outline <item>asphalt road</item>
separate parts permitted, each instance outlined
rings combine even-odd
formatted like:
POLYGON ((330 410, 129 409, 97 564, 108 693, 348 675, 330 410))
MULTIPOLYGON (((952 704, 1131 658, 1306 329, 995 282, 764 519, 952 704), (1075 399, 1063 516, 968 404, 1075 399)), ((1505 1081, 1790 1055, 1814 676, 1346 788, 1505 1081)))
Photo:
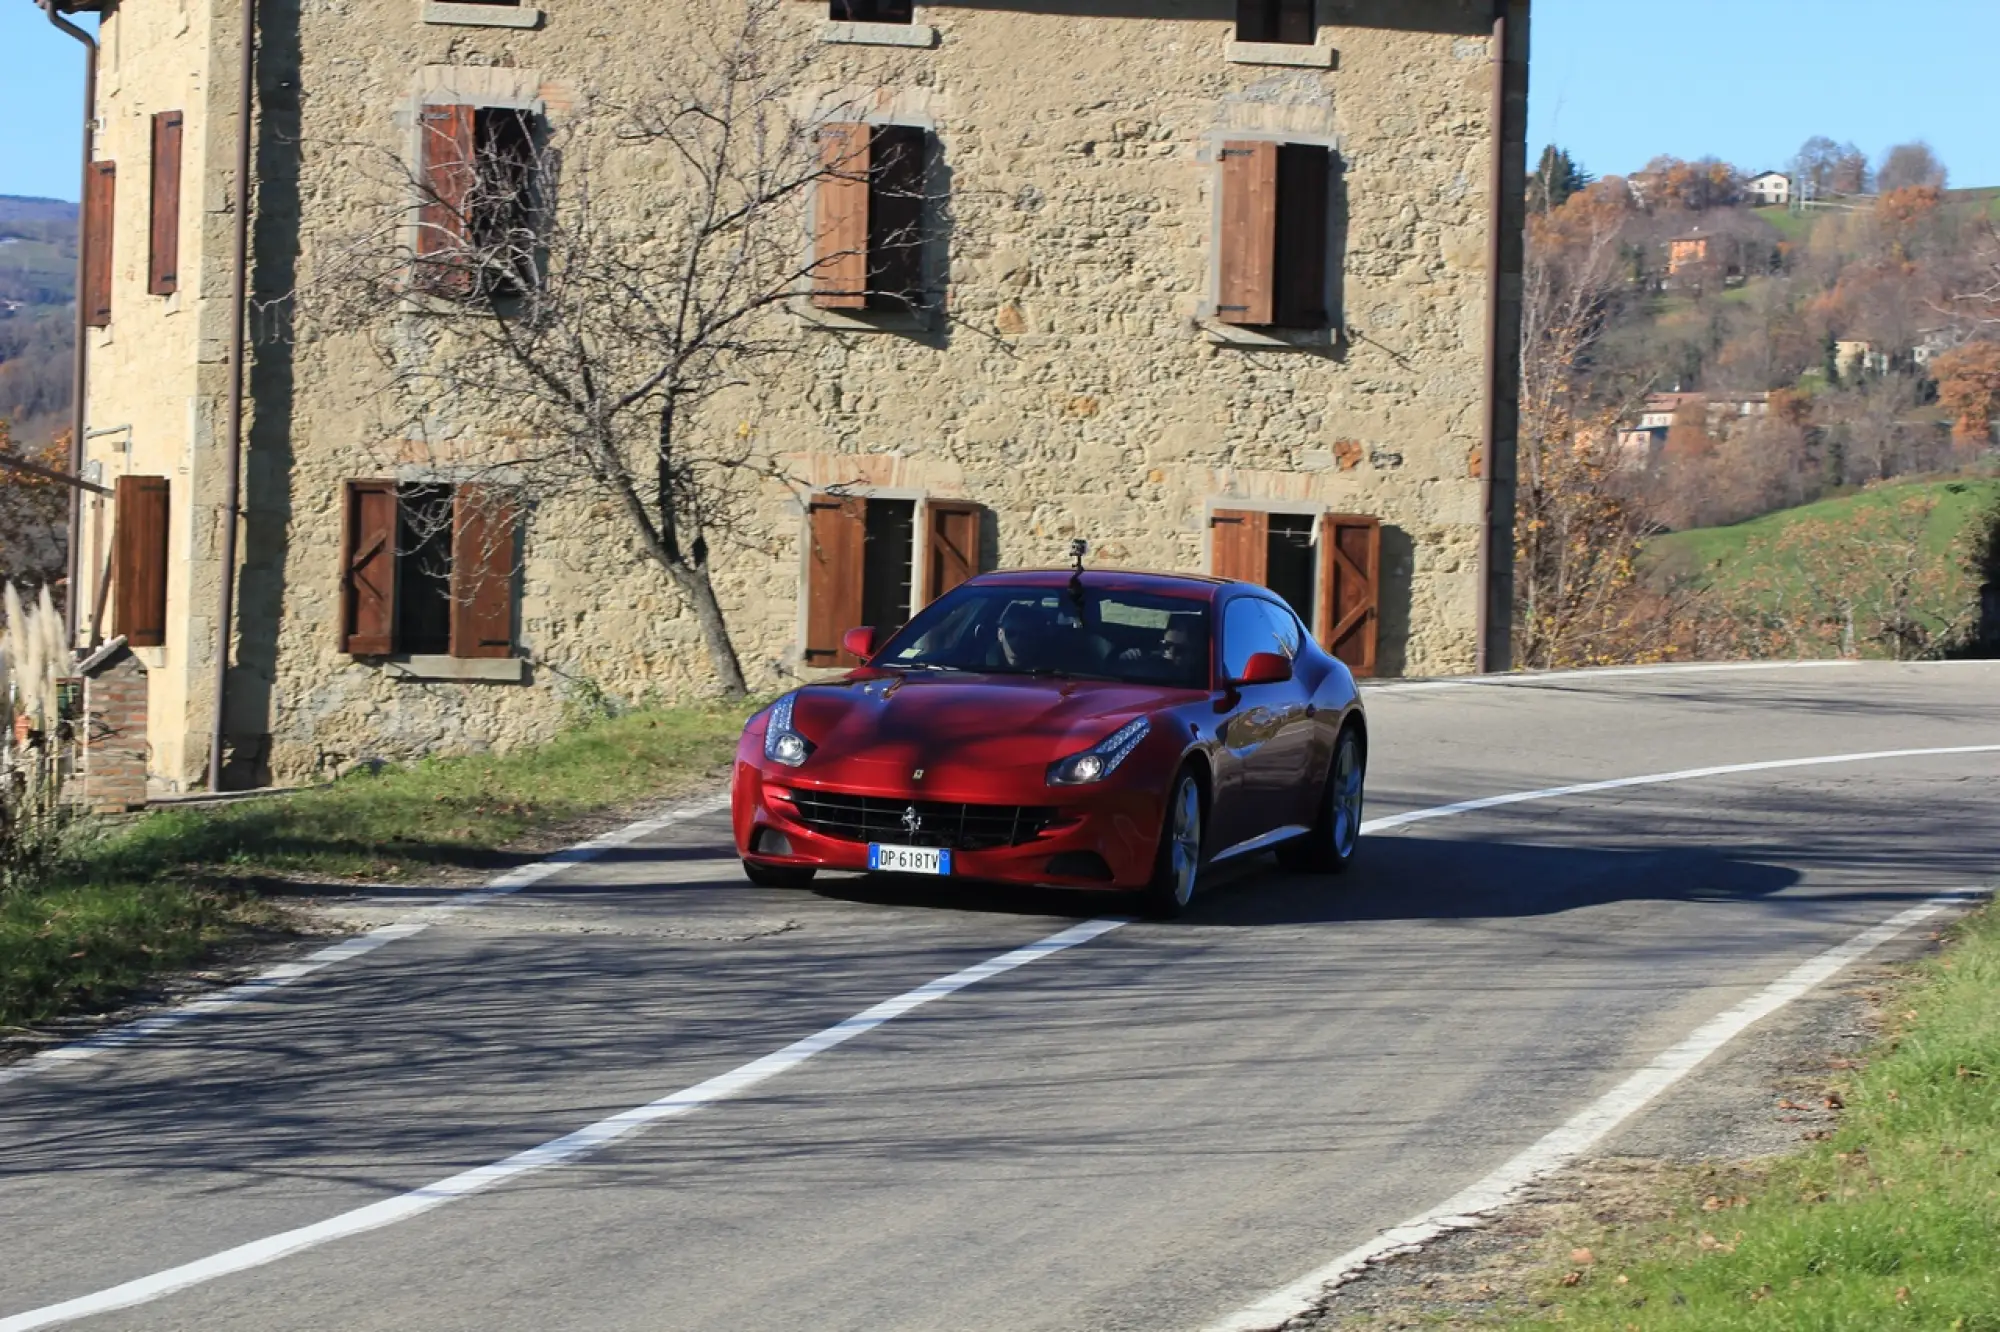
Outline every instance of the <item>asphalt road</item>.
MULTIPOLYGON (((731 1098, 653 1124, 569 1164, 73 1325, 96 1330, 810 1329, 1200 1330, 1477 1180, 1706 1020, 1815 954, 1939 892, 1988 888, 2000 877, 2000 754, 1985 752, 1724 774, 1479 810, 1366 838, 1356 872, 1337 881, 1287 875, 1266 860, 1219 883, 1186 921, 1131 924, 974 984, 859 1034, 731 1098)), ((88 1062, 0 1085, 0 1328, 9 1318, 391 1199, 738 1068, 893 996, 1117 908, 1089 898, 930 892, 845 879, 811 893, 755 890, 739 879, 722 815, 704 816, 240 1006, 88 1062)), ((1565 784, 1783 758, 2000 743, 2000 664, 1588 676, 1371 692, 1370 816, 1565 784)), ((378 921, 421 904, 364 903, 378 921)))

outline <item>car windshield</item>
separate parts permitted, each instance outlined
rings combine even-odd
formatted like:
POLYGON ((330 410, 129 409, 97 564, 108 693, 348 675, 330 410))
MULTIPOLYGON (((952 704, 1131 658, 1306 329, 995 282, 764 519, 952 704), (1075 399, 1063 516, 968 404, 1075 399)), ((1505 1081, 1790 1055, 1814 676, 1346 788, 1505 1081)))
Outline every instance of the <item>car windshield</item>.
POLYGON ((1207 603, 1200 599, 1092 588, 1086 584, 1080 595, 1068 587, 964 586, 926 608, 877 653, 870 664, 893 669, 936 669, 1018 674, 1041 674, 1205 690, 1209 679, 1210 635, 1207 603))

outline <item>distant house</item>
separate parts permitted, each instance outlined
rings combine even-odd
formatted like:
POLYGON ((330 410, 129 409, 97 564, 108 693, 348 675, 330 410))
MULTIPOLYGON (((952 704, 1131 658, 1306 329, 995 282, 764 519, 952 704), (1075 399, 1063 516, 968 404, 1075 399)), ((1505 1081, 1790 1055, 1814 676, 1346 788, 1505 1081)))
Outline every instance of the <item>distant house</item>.
POLYGON ((1766 171, 1751 178, 1745 185, 1746 193, 1760 206, 1786 205, 1791 202, 1792 186, 1789 176, 1782 172, 1766 171))
POLYGON ((1709 237, 1698 232, 1674 238, 1669 243, 1669 275, 1677 275, 1686 270, 1706 263, 1709 257, 1709 237))
POLYGON ((1838 340, 1835 349, 1836 370, 1843 380, 1851 379, 1864 370, 1878 375, 1888 373, 1889 359, 1887 354, 1876 349, 1871 342, 1857 340, 1838 340))
POLYGON ((1769 392, 1668 392, 1649 395, 1635 421, 1619 426, 1615 437, 1623 467, 1644 468, 1662 456, 1678 415, 1685 409, 1696 408, 1702 412, 1705 430, 1714 438, 1729 438, 1738 421, 1765 416, 1770 412, 1769 392))

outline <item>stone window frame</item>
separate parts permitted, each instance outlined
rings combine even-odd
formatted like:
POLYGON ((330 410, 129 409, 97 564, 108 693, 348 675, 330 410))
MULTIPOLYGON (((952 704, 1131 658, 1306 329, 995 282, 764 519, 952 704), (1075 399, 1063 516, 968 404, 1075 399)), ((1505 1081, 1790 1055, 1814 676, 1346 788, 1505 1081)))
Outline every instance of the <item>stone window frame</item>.
MULTIPOLYGON (((508 657, 455 657, 447 654, 394 652, 378 656, 343 654, 350 663, 378 667, 385 678, 399 682, 528 683, 532 652, 525 626, 525 583, 528 531, 533 504, 523 505, 518 517, 521 550, 512 576, 513 650, 508 657)), ((398 486, 431 484, 455 486, 477 482, 519 487, 524 480, 517 468, 491 466, 417 463, 401 464, 390 470, 390 477, 398 486)))
POLYGON ((1244 511, 1291 517, 1308 517, 1314 519, 1311 544, 1315 552, 1315 614, 1300 617, 1308 636, 1317 642, 1321 629, 1318 623, 1317 603, 1319 598, 1317 560, 1326 516, 1341 511, 1333 501, 1326 499, 1273 499, 1249 497, 1223 493, 1205 495, 1202 514, 1202 573, 1212 576, 1214 564, 1214 515, 1219 511, 1244 511))
POLYGON ((809 644, 812 535, 811 499, 815 496, 837 494, 844 497, 914 502, 910 563, 910 604, 907 618, 914 618, 926 605, 922 602, 926 548, 924 536, 929 530, 930 507, 934 502, 957 503, 978 503, 963 497, 939 493, 920 487, 845 485, 810 488, 809 492, 795 498, 795 517, 799 539, 796 567, 797 589, 793 657, 801 671, 844 672, 852 668, 843 666, 825 667, 807 665, 804 657, 809 644))
MULTIPOLYGON (((873 334, 924 334, 932 332, 942 320, 949 277, 949 256, 945 251, 948 227, 938 226, 923 243, 924 296, 935 298, 906 311, 867 311, 854 313, 815 306, 811 301, 816 254, 813 227, 818 215, 819 180, 813 180, 806 191, 805 206, 808 223, 803 237, 799 272, 805 275, 792 303, 800 327, 810 331, 873 334)), ((938 194, 926 199, 927 231, 931 226, 928 216, 933 207, 941 212, 950 205, 949 169, 942 165, 942 140, 935 116, 925 111, 900 111, 895 107, 863 111, 851 105, 824 108, 808 125, 809 132, 824 123, 847 120, 860 124, 906 126, 925 130, 931 154, 926 163, 927 186, 934 173, 948 183, 938 194)))
MULTIPOLYGON (((1225 323, 1214 317, 1221 280, 1221 239, 1223 218, 1222 163, 1221 153, 1224 142, 1249 141, 1324 147, 1331 153, 1333 169, 1329 171, 1329 190, 1337 189, 1344 160, 1340 135, 1286 130, 1221 128, 1210 131, 1197 159, 1210 169, 1211 189, 1205 287, 1194 321, 1198 334, 1214 345, 1256 350, 1326 352, 1340 347, 1343 313, 1334 295, 1342 288, 1345 254, 1328 253, 1327 271, 1329 323, 1324 327, 1311 329, 1263 328, 1225 323)), ((1329 200, 1329 225, 1335 216, 1333 201, 1329 200)))
MULTIPOLYGON (((818 39, 821 43, 884 46, 911 49, 934 49, 939 43, 938 29, 933 25, 924 21, 927 6, 912 5, 912 21, 906 24, 823 19, 818 31, 818 39)), ((823 4, 826 0, 814 0, 823 4)))
POLYGON ((540 28, 545 16, 541 8, 525 4, 489 3, 474 3, 467 0, 420 0, 420 22, 428 25, 492 27, 531 30, 540 28))
MULTIPOLYGON (((392 110, 392 118, 405 155, 403 160, 412 172, 421 172, 424 157, 424 110, 434 106, 468 105, 482 109, 521 111, 542 127, 550 124, 549 108, 538 70, 506 67, 440 64, 421 66, 413 76, 411 90, 392 110)), ((417 254, 421 225, 421 200, 412 196, 401 231, 402 252, 408 255, 417 254)), ((447 298, 428 294, 412 282, 402 298, 409 303, 442 301, 447 298)))

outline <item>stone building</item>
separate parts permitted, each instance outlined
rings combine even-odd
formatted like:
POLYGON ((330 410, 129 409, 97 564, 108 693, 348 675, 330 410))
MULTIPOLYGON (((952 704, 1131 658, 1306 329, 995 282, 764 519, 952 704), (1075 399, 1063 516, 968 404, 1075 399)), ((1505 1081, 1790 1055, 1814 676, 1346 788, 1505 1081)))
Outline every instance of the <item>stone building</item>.
MULTIPOLYGON (((714 555, 718 596, 753 689, 839 665, 838 630, 861 620, 895 622, 975 568, 1056 564, 1080 535, 1101 564, 1219 572, 1267 580, 1351 660, 1381 676, 1503 668, 1507 655, 1528 0, 784 0, 779 41, 817 56, 813 78, 860 96, 868 134, 904 138, 948 171, 950 224, 922 260, 925 306, 888 319, 802 287, 785 317, 803 352, 734 407, 779 466, 755 501, 755 539, 714 555)), ((414 493, 450 494, 451 469, 382 434, 367 338, 315 324, 312 277, 352 221, 358 158, 419 152, 431 133, 486 134, 490 116, 555 126, 581 106, 631 97, 704 0, 669 0, 607 12, 561 0, 255 0, 242 429, 231 429, 242 0, 69 0, 101 14, 95 159, 86 200, 90 471, 134 496, 134 516, 93 498, 80 520, 80 647, 121 633, 146 671, 152 781, 165 790, 199 786, 219 729, 229 785, 312 778, 358 759, 507 746, 546 735, 578 691, 630 699, 701 691, 711 678, 691 610, 601 502, 539 504, 510 519, 504 565, 458 555, 447 597, 409 582, 423 542, 402 519, 414 493), (219 635, 231 474, 240 480, 233 612, 219 635), (222 716, 215 725, 216 643, 230 644, 222 716)), ((505 421, 440 420, 446 438, 499 437, 505 421)))

